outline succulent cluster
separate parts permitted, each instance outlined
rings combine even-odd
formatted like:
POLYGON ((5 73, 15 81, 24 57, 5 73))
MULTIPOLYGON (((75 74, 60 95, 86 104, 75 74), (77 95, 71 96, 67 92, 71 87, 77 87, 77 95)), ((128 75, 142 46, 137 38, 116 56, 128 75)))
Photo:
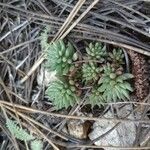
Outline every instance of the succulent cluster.
POLYGON ((50 44, 48 42, 48 32, 50 31, 50 27, 48 25, 42 33, 41 34, 41 38, 40 36, 41 42, 42 43, 40 43, 43 50, 46 51, 48 48, 49 50, 50 44))
POLYGON ((96 63, 92 62, 88 62, 90 63, 84 63, 82 66, 83 81, 89 82, 90 81, 97 81, 99 79, 101 71, 102 71, 102 68, 98 67, 96 63))
POLYGON ((10 119, 7 119, 6 122, 6 126, 12 135, 19 140, 29 142, 30 144, 31 150, 42 150, 43 148, 43 142, 36 137, 31 134, 30 134, 26 131, 27 130, 22 128, 17 124, 19 123, 10 119))
POLYGON ((53 42, 49 48, 47 49, 46 54, 46 58, 47 62, 46 63, 46 67, 48 68, 52 71, 56 71, 58 75, 65 75, 74 68, 73 61, 77 60, 77 53, 74 52, 74 49, 71 43, 69 41, 66 46, 65 44, 62 40, 58 40, 60 41, 53 42))
POLYGON ((56 81, 52 83, 51 83, 46 91, 46 93, 52 101, 54 105, 57 109, 60 109, 64 107, 67 108, 70 106, 73 106, 78 100, 78 98, 75 93, 76 91, 76 89, 73 82, 69 82, 71 83, 69 85, 68 83, 64 81, 65 82, 60 81, 56 81))
POLYGON ((94 44, 92 43, 90 43, 88 47, 86 49, 87 55, 90 60, 97 60, 101 62, 104 62, 107 55, 106 48, 106 46, 103 46, 102 43, 98 43, 98 42, 94 44))
POLYGON ((133 76, 133 75, 128 73, 124 73, 124 70, 122 65, 124 64, 124 55, 122 50, 120 49, 115 49, 114 48, 112 52, 107 52, 105 47, 102 47, 102 44, 100 44, 96 43, 95 45, 90 43, 88 48, 86 50, 88 58, 90 58, 96 60, 100 60, 93 63, 95 67, 90 67, 89 63, 87 64, 83 64, 82 69, 83 75, 83 79, 93 81, 99 81, 95 83, 98 84, 92 88, 91 93, 89 97, 89 102, 92 106, 97 105, 101 106, 100 105, 105 102, 107 103, 112 102, 116 102, 116 101, 129 99, 129 93, 133 91, 132 87, 131 86, 127 81, 134 77, 133 76), (95 55, 97 56, 99 57, 95 57, 95 55), (98 51, 98 52, 95 51, 99 50, 98 51))
POLYGON ((124 60, 124 55, 121 49, 113 49, 112 54, 110 51, 109 53, 109 57, 108 58, 111 62, 112 63, 117 67, 119 67, 119 66, 124 64, 123 58, 124 60))
POLYGON ((100 106, 100 104, 101 106, 103 102, 104 104, 105 100, 103 96, 103 94, 99 89, 99 87, 93 87, 93 90, 92 88, 91 92, 89 96, 89 100, 88 103, 91 104, 92 108, 93 107, 96 105, 100 106))
POLYGON ((99 83, 100 86, 99 87, 98 91, 103 93, 103 98, 107 101, 105 102, 110 102, 114 101, 115 102, 119 100, 124 100, 129 99, 129 92, 131 92, 134 90, 130 87, 132 86, 126 81, 128 80, 134 77, 132 76, 134 75, 127 73, 125 73, 118 75, 117 74, 115 71, 114 67, 113 69, 108 63, 104 68, 104 72, 98 83, 99 83))
POLYGON ((115 49, 114 48, 112 52, 108 52, 105 46, 101 43, 90 43, 86 50, 86 57, 83 57, 84 61, 78 66, 76 62, 79 57, 78 57, 77 53, 71 43, 65 44, 62 40, 58 40, 58 41, 51 43, 48 47, 46 51, 46 66, 51 70, 56 70, 59 80, 51 83, 46 91, 46 93, 57 109, 66 108, 73 105, 78 101, 81 94, 86 93, 80 89, 85 89, 81 87, 89 86, 89 85, 93 87, 89 95, 88 101, 92 106, 96 105, 100 105, 105 102, 116 102, 116 101, 129 99, 129 93, 133 91, 132 87, 128 82, 129 79, 133 78, 133 75, 128 73, 124 73, 123 65, 124 63, 124 55, 122 49, 115 49))

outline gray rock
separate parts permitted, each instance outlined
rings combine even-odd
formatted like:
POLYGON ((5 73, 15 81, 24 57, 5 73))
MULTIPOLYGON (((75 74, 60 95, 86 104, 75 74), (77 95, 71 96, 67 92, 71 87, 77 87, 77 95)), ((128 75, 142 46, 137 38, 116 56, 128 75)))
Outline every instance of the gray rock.
MULTIPOLYGON (((102 138, 94 143, 95 145, 102 146, 100 145, 107 146, 111 146, 128 147, 132 147, 134 140, 135 142, 136 132, 136 126, 138 125, 133 122, 122 122, 113 130, 107 134, 102 138)), ((104 134, 112 128, 117 124, 116 122, 111 120, 112 121, 107 121, 101 120, 103 121, 98 121, 94 123, 92 128, 93 128, 92 132, 89 134, 89 138, 92 140, 93 140, 100 136, 104 134)), ((117 116, 124 118, 132 109, 131 105, 126 105, 126 106, 120 109, 117 114, 119 115, 117 116)), ((109 118, 114 118, 113 115, 114 114, 110 111, 109 111, 102 117, 109 118)), ((135 119, 136 116, 136 119, 140 117, 140 115, 138 114, 130 114, 128 117, 128 119, 135 119)), ((105 148, 106 150, 110 150, 114 149, 115 150, 115 148, 105 148)))

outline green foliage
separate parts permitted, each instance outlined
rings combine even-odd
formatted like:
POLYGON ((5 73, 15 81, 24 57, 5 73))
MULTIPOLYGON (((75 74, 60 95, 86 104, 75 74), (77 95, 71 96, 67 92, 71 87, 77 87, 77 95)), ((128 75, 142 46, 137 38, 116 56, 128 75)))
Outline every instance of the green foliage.
POLYGON ((50 31, 50 27, 48 25, 43 32, 42 32, 40 37, 41 41, 41 46, 44 51, 47 51, 45 50, 49 49, 50 45, 48 42, 48 32, 50 31))
POLYGON ((41 140, 35 140, 31 142, 31 149, 34 150, 42 150, 43 148, 43 144, 41 140))
POLYGON ((92 43, 89 44, 89 47, 86 48, 86 51, 88 55, 88 58, 92 60, 97 60, 101 62, 104 62, 107 55, 106 46, 102 46, 102 44, 97 42, 97 43, 94 44, 92 43))
POLYGON ((103 97, 103 93, 99 91, 99 88, 98 87, 94 87, 91 92, 90 96, 89 97, 89 101, 88 101, 90 105, 91 103, 92 108, 93 107, 96 105, 100 106, 101 104, 105 102, 104 98, 103 97))
POLYGON ((8 119, 6 123, 7 127, 11 133, 13 135, 18 139, 24 141, 29 141, 34 139, 34 137, 26 132, 25 130, 21 128, 13 121, 9 119, 8 119))
POLYGON ((113 49, 113 51, 109 53, 109 60, 114 64, 118 66, 116 67, 118 67, 123 64, 124 64, 124 60, 122 59, 124 59, 124 55, 122 49, 113 49))
POLYGON ((41 45, 44 51, 46 58, 46 66, 51 72, 56 70, 59 81, 52 82, 46 91, 46 93, 54 105, 57 109, 66 108, 75 104, 79 99, 77 95, 84 92, 82 87, 85 87, 90 85, 94 86, 89 96, 89 102, 92 106, 96 105, 100 105, 104 102, 108 102, 122 100, 129 99, 129 92, 132 92, 133 90, 131 86, 127 81, 133 77, 131 74, 124 73, 123 65, 124 63, 124 55, 122 49, 115 49, 114 48, 112 52, 108 52, 105 45, 98 42, 94 43, 90 43, 88 47, 86 47, 86 57, 83 57, 86 61, 76 63, 78 56, 73 47, 71 43, 66 44, 61 40, 59 40, 49 44, 47 43, 48 35, 47 37, 48 29, 46 29, 41 36, 41 45), (106 67, 100 67, 104 65, 106 67), (87 57, 88 59, 89 62, 87 62, 87 57), (66 79, 68 80, 63 80, 66 79))
POLYGON ((22 141, 27 141, 27 142, 31 141, 31 150, 42 150, 43 145, 42 141, 38 140, 32 135, 30 134, 26 131, 18 126, 16 122, 9 119, 7 119, 6 124, 7 127, 13 136, 18 139, 22 141))
POLYGON ((87 81, 86 82, 90 81, 94 81, 98 80, 100 76, 100 72, 102 71, 102 68, 98 67, 96 63, 90 62, 88 63, 84 63, 82 67, 83 81, 87 81))
POLYGON ((67 108, 70 106, 73 106, 75 103, 76 102, 78 101, 78 98, 75 93, 76 89, 74 86, 75 85, 71 85, 68 83, 66 82, 56 81, 52 83, 51 83, 46 91, 46 93, 52 101, 56 108, 56 109, 60 109, 64 107, 67 108))
POLYGON ((107 76, 111 75, 110 74, 115 72, 115 68, 111 67, 111 66, 108 62, 107 65, 103 67, 104 69, 104 74, 107 76))
POLYGON ((129 94, 130 90, 132 92, 133 90, 131 86, 127 81, 129 79, 133 78, 133 75, 128 73, 125 73, 121 75, 118 75, 116 74, 114 69, 112 69, 110 65, 108 65, 104 67, 104 72, 100 80, 99 81, 100 86, 99 89, 100 92, 103 92, 103 96, 106 101, 108 102, 120 100, 122 99, 123 100, 129 99, 129 94))
POLYGON ((51 71, 55 71, 56 69, 57 74, 60 75, 65 75, 74 67, 73 62, 73 61, 77 60, 77 53, 75 53, 75 51, 71 43, 67 42, 69 43, 66 45, 65 44, 62 40, 61 40, 51 43, 50 47, 47 49, 46 54, 46 67, 50 69, 51 71))

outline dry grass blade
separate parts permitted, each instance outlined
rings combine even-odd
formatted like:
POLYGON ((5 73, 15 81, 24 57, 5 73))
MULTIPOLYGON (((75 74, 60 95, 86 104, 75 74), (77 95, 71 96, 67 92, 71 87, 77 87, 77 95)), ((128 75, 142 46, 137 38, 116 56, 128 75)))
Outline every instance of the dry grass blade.
POLYGON ((118 5, 122 7, 132 11, 133 12, 134 12, 139 15, 146 19, 148 20, 146 21, 150 21, 150 18, 147 16, 143 14, 138 11, 135 10, 130 7, 115 1, 109 0, 110 2, 118 5))
POLYGON ((86 145, 82 144, 84 145, 70 145, 69 147, 69 145, 66 147, 71 148, 76 148, 74 147, 79 148, 91 148, 95 149, 102 148, 108 148, 118 150, 139 150, 144 149, 145 150, 149 150, 150 147, 121 147, 117 146, 119 147, 115 146, 117 147, 113 146, 108 146, 100 145, 100 146, 86 145))
POLYGON ((86 14, 100 1, 98 0, 94 0, 92 4, 81 14, 78 18, 70 27, 61 37, 61 39, 65 38, 74 27, 80 22, 83 17, 85 17, 86 14))
POLYGON ((28 21, 24 21, 23 23, 13 29, 11 29, 13 30, 6 33, 6 34, 1 37, 0 38, 0 42, 3 40, 13 32, 24 26, 30 22, 28 21))
POLYGON ((25 45, 29 44, 38 40, 40 38, 35 38, 35 39, 24 42, 14 46, 4 51, 0 52, 0 56, 2 56, 2 54, 4 54, 8 53, 12 51, 25 45))
MULTIPOLYGON (((108 40, 98 39, 97 39, 96 35, 95 37, 87 37, 87 39, 91 40, 95 40, 101 42, 102 42, 114 45, 120 47, 124 48, 128 50, 129 48, 129 50, 133 50, 134 51, 142 54, 148 56, 150 56, 150 52, 148 51, 146 51, 143 49, 128 45, 129 44, 125 44, 121 43, 108 40)), ((80 39, 84 39, 86 37, 75 36, 80 39)))
POLYGON ((39 58, 32 67, 29 71, 26 76, 21 79, 20 83, 24 83, 32 74, 40 65, 44 60, 44 58, 45 60, 44 55, 41 55, 39 58))
POLYGON ((53 40, 54 41, 59 39, 59 37, 60 39, 63 33, 68 27, 69 25, 72 21, 82 6, 84 4, 85 0, 79 0, 69 15, 59 30, 55 36, 53 40))
POLYGON ((7 88, 1 78, 0 76, 0 85, 4 88, 4 92, 5 91, 7 96, 9 100, 12 105, 13 110, 14 109, 16 117, 17 117, 19 123, 21 124, 20 121, 19 117, 17 113, 18 113, 15 107, 11 97, 7 89, 7 88))
MULTIPOLYGON (((4 62, 6 62, 10 65, 16 70, 17 70, 15 65, 2 55, 0 53, 0 57, 4 60, 6 61, 4 62)), ((21 76, 25 76, 25 73, 19 69, 18 68, 18 72, 19 72, 21 76)))
MULTIPOLYGON (((115 121, 116 123, 119 122, 133 122, 146 123, 150 123, 150 120, 145 119, 141 120, 137 119, 138 120, 124 119, 109 118, 105 118, 89 117, 79 116, 69 115, 65 115, 57 113, 53 113, 39 110, 27 107, 20 105, 14 104, 15 107, 20 109, 19 111, 25 112, 28 111, 28 113, 41 113, 41 114, 53 116, 58 117, 70 119, 83 120, 97 121, 102 120, 107 121, 107 120, 111 121, 115 121)), ((1 106, 9 105, 7 106, 12 106, 11 104, 4 101, 0 101, 0 106, 3 105, 1 106)))

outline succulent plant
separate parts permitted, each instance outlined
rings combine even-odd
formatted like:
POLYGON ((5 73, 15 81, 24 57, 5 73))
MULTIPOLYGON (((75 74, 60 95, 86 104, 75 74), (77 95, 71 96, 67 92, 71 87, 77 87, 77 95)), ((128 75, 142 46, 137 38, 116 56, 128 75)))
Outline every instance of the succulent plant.
POLYGON ((98 87, 94 87, 91 92, 90 94, 88 103, 91 104, 92 108, 93 107, 96 105, 99 105, 97 106, 103 105, 101 104, 105 102, 105 101, 103 97, 103 93, 99 91, 99 88, 98 87))
POLYGON ((105 60, 106 55, 107 57, 106 46, 102 46, 102 44, 97 42, 97 43, 94 44, 92 43, 89 44, 89 47, 86 48, 86 51, 88 55, 88 58, 92 60, 97 60, 101 62, 104 62, 105 60))
POLYGON ((115 66, 119 67, 119 66, 124 64, 124 55, 122 49, 113 49, 113 51, 109 53, 109 59, 115 66))
POLYGON ((90 43, 88 47, 86 47, 86 57, 83 58, 89 61, 80 64, 77 62, 78 56, 74 48, 70 42, 66 44, 61 40, 56 41, 49 44, 47 40, 48 36, 49 28, 47 27, 41 35, 41 46, 44 51, 46 59, 46 67, 51 71, 56 71, 59 80, 52 82, 47 89, 46 93, 54 105, 58 109, 67 108, 74 105, 78 100, 82 93, 82 87, 89 84, 94 86, 90 94, 88 99, 89 99, 88 103, 90 103, 93 107, 96 105, 102 105, 102 103, 115 101, 129 99, 129 92, 133 90, 131 86, 127 80, 133 78, 133 75, 128 73, 124 73, 123 65, 124 63, 124 55, 122 49, 114 49, 109 54, 106 49, 106 46, 98 42, 94 43, 90 43))
POLYGON ((57 109, 68 108, 69 106, 73 106, 78 100, 78 96, 77 98, 75 91, 76 93, 76 89, 74 85, 66 82, 67 81, 61 82, 63 81, 53 81, 55 82, 51 83, 46 91, 46 93, 50 99, 53 103, 56 108, 57 109))
POLYGON ((112 68, 108 63, 104 68, 104 72, 98 83, 100 84, 99 91, 102 92, 103 92, 103 96, 106 101, 109 102, 113 101, 116 102, 118 100, 122 100, 120 99, 124 100, 129 99, 129 94, 130 90, 132 92, 133 90, 131 86, 127 81, 129 79, 133 78, 133 75, 128 73, 126 73, 119 75, 116 74, 114 68, 112 68))
POLYGON ((101 72, 103 68, 98 67, 96 63, 92 62, 88 62, 90 63, 84 63, 82 67, 83 79, 83 81, 87 81, 85 82, 91 81, 95 81, 99 79, 100 75, 101 72))
POLYGON ((60 41, 53 42, 47 50, 46 53, 46 67, 50 69, 50 71, 55 71, 56 69, 57 74, 60 75, 65 75, 74 68, 73 61, 77 60, 77 53, 75 53, 75 51, 71 43, 67 42, 69 43, 66 45, 65 44, 62 40, 58 40, 60 41))
POLYGON ((18 122, 10 119, 8 117, 6 121, 6 126, 12 135, 19 140, 26 142, 30 142, 31 150, 42 150, 43 148, 43 142, 31 134, 30 134, 25 130, 27 129, 24 129, 18 125, 18 122))
POLYGON ((16 138, 21 140, 22 141, 29 141, 34 139, 35 137, 27 132, 27 131, 21 128, 17 125, 17 122, 9 119, 7 119, 6 125, 9 130, 10 131, 13 136, 14 134, 14 138, 15 136, 16 138))
POLYGON ((44 30, 41 34, 40 39, 41 39, 41 43, 40 43, 43 50, 46 51, 50 46, 50 44, 48 42, 48 33, 50 30, 50 26, 46 26, 46 28, 44 30))

